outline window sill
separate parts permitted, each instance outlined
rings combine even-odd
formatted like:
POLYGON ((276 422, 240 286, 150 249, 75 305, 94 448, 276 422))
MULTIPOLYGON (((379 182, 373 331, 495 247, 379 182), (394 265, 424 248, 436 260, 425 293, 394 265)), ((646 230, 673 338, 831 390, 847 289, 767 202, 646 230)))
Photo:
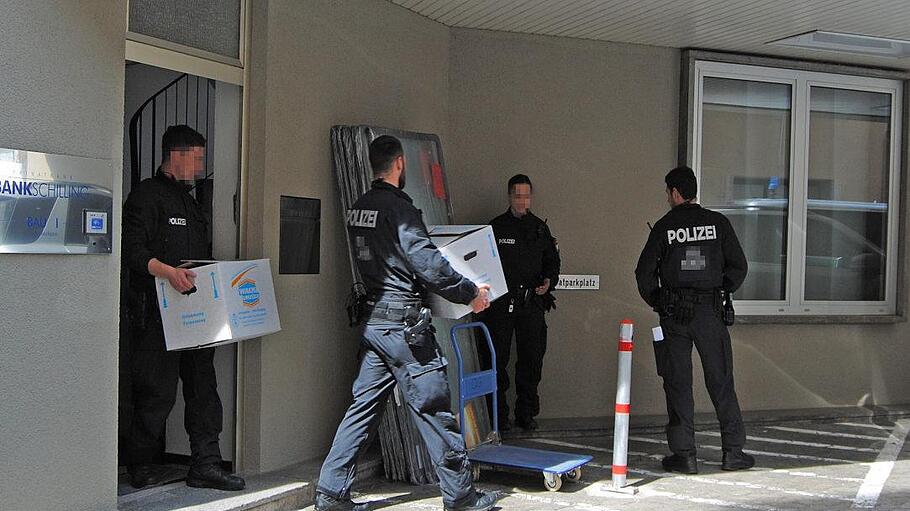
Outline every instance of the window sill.
POLYGON ((789 315, 736 315, 736 324, 748 325, 757 324, 867 324, 894 324, 907 322, 907 317, 900 315, 815 315, 811 316, 789 315))

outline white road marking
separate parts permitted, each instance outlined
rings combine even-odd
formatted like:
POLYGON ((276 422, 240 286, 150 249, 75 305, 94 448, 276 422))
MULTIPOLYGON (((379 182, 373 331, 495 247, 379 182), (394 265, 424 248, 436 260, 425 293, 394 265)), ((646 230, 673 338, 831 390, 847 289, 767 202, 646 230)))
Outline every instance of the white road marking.
POLYGON ((872 464, 864 481, 857 493, 854 502, 853 508, 874 508, 886 482, 903 447, 910 428, 910 419, 904 419, 896 422, 894 427, 884 447, 877 458, 872 464))
POLYGON ((720 499, 696 497, 692 497, 671 492, 642 488, 640 492, 642 496, 653 497, 661 497, 669 499, 704 505, 708 505, 755 511, 780 511, 781 508, 757 504, 749 504, 726 501, 720 499))
MULTIPOLYGON (((746 438, 758 442, 771 443, 809 447, 859 452, 876 453, 880 452, 877 449, 871 448, 846 446, 842 445, 818 443, 814 442, 808 442, 793 440, 754 436, 749 436, 746 438)), ((717 432, 701 431, 696 433, 697 435, 715 437, 722 437, 721 433, 717 432)))
POLYGON ((842 438, 856 439, 878 441, 884 441, 888 439, 886 437, 854 434, 827 431, 785 427, 779 426, 770 426, 765 429, 771 429, 779 431, 814 435, 821 436, 828 436, 842 438))
MULTIPOLYGON (((754 455, 776 457, 805 460, 810 461, 819 461, 831 463, 850 464, 862 464, 854 460, 851 460, 804 455, 763 451, 759 451, 750 449, 744 449, 743 452, 754 455)), ((652 443, 667 444, 666 441, 643 437, 629 436, 630 441, 634 441, 652 443)), ((698 445, 698 449, 718 450, 722 450, 721 446, 705 445, 698 445)))
POLYGON ((861 483, 865 480, 861 478, 830 476, 819 474, 813 472, 795 471, 784 469, 775 469, 766 472, 770 474, 777 474, 789 476, 812 478, 844 482, 857 482, 861 483))
MULTIPOLYGON (((538 438, 529 440, 532 442, 551 445, 608 453, 612 454, 613 450, 608 448, 572 443, 556 440, 538 438)), ((633 457, 638 457, 652 459, 660 461, 667 455, 649 453, 638 451, 628 451, 628 456, 633 457)), ((699 463, 703 463, 709 465, 714 465, 721 466, 720 462, 705 460, 698 458, 699 463)))
POLYGON ((516 498, 525 501, 565 508, 577 509, 587 511, 620 511, 615 509, 583 503, 573 502, 559 498, 547 497, 527 494, 519 492, 511 493, 506 497, 516 498))
POLYGON ((824 493, 816 493, 793 489, 758 484, 741 481, 731 481, 720 479, 701 476, 695 476, 655 472, 647 470, 628 468, 629 472, 643 475, 651 477, 675 479, 705 484, 743 488, 753 490, 760 490, 766 492, 775 492, 806 497, 853 502, 853 498, 824 493))
POLYGON ((864 428, 873 429, 886 432, 890 432, 890 428, 882 426, 876 424, 854 423, 844 422, 836 423, 836 425, 842 426, 864 428))

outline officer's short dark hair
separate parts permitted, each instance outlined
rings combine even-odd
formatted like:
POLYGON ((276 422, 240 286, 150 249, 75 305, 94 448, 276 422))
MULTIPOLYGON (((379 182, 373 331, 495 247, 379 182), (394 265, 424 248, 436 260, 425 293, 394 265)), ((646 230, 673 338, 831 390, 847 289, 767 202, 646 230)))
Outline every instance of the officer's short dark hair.
POLYGON ((533 186, 530 179, 527 175, 521 174, 517 174, 509 179, 507 188, 509 194, 511 194, 515 185, 520 184, 527 184, 533 191, 533 186))
POLYGON ((171 151, 178 150, 185 150, 196 147, 206 147, 206 139, 198 132, 192 128, 186 125, 175 125, 167 128, 162 138, 162 156, 164 160, 168 159, 171 151))
POLYGON ((676 189, 685 200, 694 199, 697 195, 697 181, 693 170, 686 166, 680 166, 671 170, 666 174, 665 181, 668 190, 676 189))
POLYGON ((403 154, 403 150, 401 142, 395 137, 387 135, 383 135, 375 139, 370 143, 369 150, 369 157, 374 176, 379 176, 389 171, 394 160, 403 154))

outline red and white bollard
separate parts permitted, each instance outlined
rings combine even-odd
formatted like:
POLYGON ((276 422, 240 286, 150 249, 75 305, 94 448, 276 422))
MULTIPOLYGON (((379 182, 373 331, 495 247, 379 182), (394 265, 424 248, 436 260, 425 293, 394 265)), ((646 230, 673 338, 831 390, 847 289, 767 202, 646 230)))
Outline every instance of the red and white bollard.
POLYGON ((630 411, 631 383, 633 340, 633 324, 631 320, 622 320, 620 327, 620 333, 618 345, 618 364, 615 409, 614 442, 612 472, 612 487, 606 488, 610 491, 635 494, 638 488, 626 486, 630 411))

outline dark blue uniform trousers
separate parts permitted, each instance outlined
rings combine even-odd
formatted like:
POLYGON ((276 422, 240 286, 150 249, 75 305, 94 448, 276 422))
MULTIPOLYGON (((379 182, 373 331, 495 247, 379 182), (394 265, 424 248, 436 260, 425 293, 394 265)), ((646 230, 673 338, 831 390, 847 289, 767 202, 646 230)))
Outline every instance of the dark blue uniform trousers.
MULTIPOLYGON (((547 349, 547 327, 544 310, 534 303, 524 305, 512 303, 514 309, 509 312, 510 297, 507 296, 493 303, 482 318, 489 330, 496 354, 498 418, 500 425, 509 419, 509 407, 507 399, 507 392, 510 387, 509 367, 513 335, 516 343, 515 383, 516 387, 515 418, 520 422, 527 422, 540 413, 540 401, 538 388, 542 375, 543 360, 547 349)), ((486 345, 477 347, 483 368, 491 368, 491 358, 486 345)))
POLYGON ((217 389, 216 373, 213 363, 215 348, 206 348, 182 351, 165 351, 164 334, 160 323, 156 322, 146 330, 134 329, 134 341, 140 346, 131 353, 131 367, 133 411, 127 450, 130 465, 159 463, 165 447, 166 420, 175 404, 178 378, 182 381, 185 406, 184 424, 190 440, 192 466, 198 466, 222 462, 219 444, 219 436, 222 430, 222 405, 217 389))
POLYGON ((669 420, 666 429, 669 448, 673 453, 684 455, 694 455, 696 451, 694 432, 694 410, 692 364, 692 348, 694 343, 701 360, 706 386, 719 422, 724 450, 742 449, 746 437, 734 384, 732 350, 731 342, 728 331, 712 304, 695 304, 694 319, 687 325, 682 325, 670 318, 662 318, 660 323, 666 340, 654 343, 658 373, 663 379, 669 420))
POLYGON ((451 508, 473 503, 475 496, 472 474, 464 442, 450 404, 450 395, 446 373, 446 360, 441 354, 432 331, 428 329, 409 343, 405 340, 402 323, 367 323, 362 335, 359 373, 353 385, 353 400, 338 428, 331 449, 324 462, 317 487, 318 491, 338 499, 349 499, 358 456, 367 445, 368 440, 379 424, 386 400, 397 382, 407 402, 411 416, 420 432, 435 466, 444 503, 451 508))

